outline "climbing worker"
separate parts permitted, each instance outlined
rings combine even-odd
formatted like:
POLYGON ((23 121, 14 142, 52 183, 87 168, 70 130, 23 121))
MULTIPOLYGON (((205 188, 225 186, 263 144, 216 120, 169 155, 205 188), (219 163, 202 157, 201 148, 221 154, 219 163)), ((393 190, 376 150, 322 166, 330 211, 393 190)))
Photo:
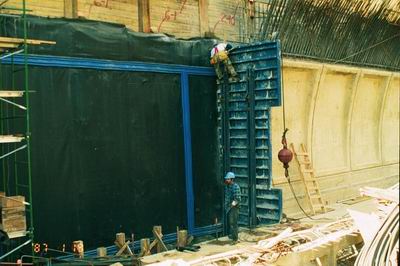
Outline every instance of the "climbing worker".
POLYGON ((240 203, 241 197, 240 188, 238 184, 234 183, 235 174, 232 172, 228 172, 224 178, 224 183, 226 184, 225 189, 225 197, 224 201, 225 209, 227 217, 229 233, 229 238, 233 239, 233 243, 236 243, 238 240, 238 222, 240 203))
POLYGON ((228 74, 229 78, 228 81, 231 82, 235 82, 239 81, 239 79, 230 59, 229 58, 229 51, 233 49, 232 45, 225 43, 219 43, 214 46, 211 50, 210 59, 210 63, 214 66, 217 77, 217 84, 220 84, 223 78, 223 74, 222 65, 224 66, 225 70, 228 74))

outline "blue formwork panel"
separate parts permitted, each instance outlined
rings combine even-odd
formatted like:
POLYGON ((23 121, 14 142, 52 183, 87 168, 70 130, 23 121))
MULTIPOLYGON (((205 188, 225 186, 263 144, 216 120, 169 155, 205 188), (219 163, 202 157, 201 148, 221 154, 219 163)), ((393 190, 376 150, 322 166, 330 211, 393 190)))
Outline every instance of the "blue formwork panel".
POLYGON ((241 186, 242 198, 239 220, 240 225, 252 226, 259 224, 272 224, 280 221, 282 212, 282 190, 272 188, 271 163, 270 114, 270 107, 281 105, 281 67, 279 42, 260 42, 235 48, 230 54, 230 58, 236 71, 240 78, 239 82, 229 83, 226 77, 218 87, 218 95, 220 155, 224 163, 224 171, 233 171, 236 175, 236 182, 241 186))

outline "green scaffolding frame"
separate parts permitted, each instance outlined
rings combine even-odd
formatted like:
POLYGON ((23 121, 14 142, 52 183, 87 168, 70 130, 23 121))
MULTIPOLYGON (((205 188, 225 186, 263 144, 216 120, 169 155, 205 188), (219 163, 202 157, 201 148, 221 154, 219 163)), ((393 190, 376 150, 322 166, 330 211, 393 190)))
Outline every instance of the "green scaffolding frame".
POLYGON ((26 0, 21 0, 21 8, 11 7, 4 7, 7 1, 3 1, 0 6, 0 16, 9 16, 11 15, 2 13, 3 10, 13 10, 11 16, 18 16, 21 23, 23 23, 23 29, 22 36, 11 36, 23 40, 12 47, 3 47, 0 42, 0 86, 0 91, 5 90, 15 93, 20 92, 20 97, 10 100, 0 97, 0 134, 5 136, 4 141, 0 141, 0 163, 1 167, 0 190, 4 191, 7 196, 21 195, 25 197, 25 205, 27 228, 26 232, 14 234, 13 232, 8 233, 9 237, 15 239, 4 254, 0 254, 0 261, 10 258, 12 254, 31 244, 31 249, 25 253, 31 253, 34 241, 33 211, 32 190, 31 157, 30 136, 31 138, 30 125, 29 73, 27 55, 28 57, 28 42, 27 15, 26 0), (22 67, 13 65, 15 54, 24 54, 24 63, 22 67), (7 69, 1 64, 5 58, 9 58, 12 63, 7 69), (12 138, 7 141, 7 136, 12 138))

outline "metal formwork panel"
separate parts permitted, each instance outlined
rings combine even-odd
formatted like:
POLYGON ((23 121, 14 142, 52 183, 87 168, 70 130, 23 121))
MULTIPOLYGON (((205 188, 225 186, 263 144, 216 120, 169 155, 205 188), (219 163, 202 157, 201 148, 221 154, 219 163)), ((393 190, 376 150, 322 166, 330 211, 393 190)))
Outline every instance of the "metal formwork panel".
POLYGON ((281 99, 280 71, 281 71, 279 42, 263 42, 237 47, 229 54, 234 67, 240 78, 240 82, 228 83, 226 77, 223 83, 218 86, 218 96, 221 154, 224 164, 224 171, 233 171, 236 175, 236 182, 241 186, 242 198, 239 220, 240 224, 250 226, 262 223, 266 224, 280 222, 282 210, 282 195, 281 190, 272 188, 271 165, 271 144, 269 127, 270 123, 270 107, 280 105, 281 99))

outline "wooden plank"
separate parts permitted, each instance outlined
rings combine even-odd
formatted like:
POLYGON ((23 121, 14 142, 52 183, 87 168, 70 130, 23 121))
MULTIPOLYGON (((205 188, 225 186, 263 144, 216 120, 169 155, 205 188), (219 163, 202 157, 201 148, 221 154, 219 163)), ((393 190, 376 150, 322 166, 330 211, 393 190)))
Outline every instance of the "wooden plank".
POLYGON ((11 135, 0 135, 0 143, 15 143, 20 142, 25 138, 23 137, 11 135))
POLYGON ((25 206, 19 206, 21 207, 6 208, 2 208, 1 211, 1 220, 13 217, 25 216, 25 206))
POLYGON ((14 43, 2 42, 0 40, 0 48, 6 49, 9 48, 7 49, 12 48, 18 48, 19 44, 14 43))
POLYGON ((0 93, 0 97, 5 98, 18 97, 22 97, 24 93, 24 91, 15 91, 7 90, 9 91, 5 90, 1 90, 0 93))
POLYGON ((25 203, 25 197, 23 196, 12 196, 10 197, 0 197, 0 206, 1 208, 18 207, 23 206, 25 203))
POLYGON ((77 0, 64 0, 64 16, 67 18, 77 18, 78 16, 78 5, 77 0))
POLYGON ((204 37, 210 32, 209 25, 208 10, 209 4, 209 0, 199 0, 199 11, 200 29, 200 33, 202 37, 204 37))
POLYGON ((11 239, 22 237, 26 236, 28 232, 25 230, 20 230, 22 231, 11 232, 7 232, 8 237, 11 239))
MULTIPOLYGON (((4 37, 0 37, 0 47, 4 47, 3 44, 22 44, 24 43, 24 39, 18 38, 4 37)), ((27 44, 36 45, 40 45, 44 44, 53 45, 57 43, 53 41, 31 39, 27 39, 27 44)))
POLYGON ((151 32, 150 12, 150 5, 149 0, 140 0, 142 1, 138 1, 138 16, 139 28, 139 32, 144 32, 148 33, 151 32))
POLYGON ((11 218, 2 220, 2 222, 0 225, 0 230, 2 230, 6 232, 10 232, 25 231, 27 226, 26 223, 26 217, 24 216, 20 216, 22 217, 11 218))

